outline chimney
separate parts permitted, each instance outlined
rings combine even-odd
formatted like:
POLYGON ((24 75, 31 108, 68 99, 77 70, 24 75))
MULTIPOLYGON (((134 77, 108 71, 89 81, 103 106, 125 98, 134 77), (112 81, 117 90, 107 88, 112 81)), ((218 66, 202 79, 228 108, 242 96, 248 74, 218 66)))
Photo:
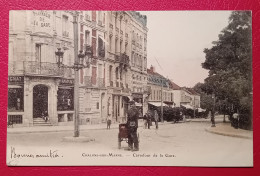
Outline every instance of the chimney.
POLYGON ((155 72, 155 68, 152 64, 150 67, 151 72, 154 73, 155 72))

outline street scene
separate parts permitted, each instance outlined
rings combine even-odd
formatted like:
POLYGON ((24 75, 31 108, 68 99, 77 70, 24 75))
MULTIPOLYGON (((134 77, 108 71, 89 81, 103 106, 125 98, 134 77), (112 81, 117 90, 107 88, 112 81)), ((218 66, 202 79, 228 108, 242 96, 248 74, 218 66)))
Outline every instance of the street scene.
MULTIPOLYGON (((210 126, 210 120, 200 119, 196 121, 189 121, 177 123, 169 123, 159 124, 159 130, 153 125, 150 130, 139 127, 138 131, 140 139, 140 151, 136 152, 130 152, 126 150, 128 146, 126 142, 122 142, 122 148, 118 150, 118 143, 117 138, 118 132, 118 125, 112 125, 110 130, 106 130, 106 127, 102 126, 96 126, 97 129, 82 129, 81 135, 86 136, 90 136, 96 139, 89 143, 69 143, 61 141, 63 137, 71 135, 72 131, 70 130, 64 130, 48 132, 39 131, 35 131, 32 133, 24 132, 20 134, 15 132, 8 134, 8 142, 9 146, 15 146, 17 154, 25 148, 25 147, 37 152, 37 148, 46 149, 46 154, 48 148, 64 153, 71 153, 71 149, 75 151, 75 155, 90 154, 104 154, 108 155, 111 153, 115 155, 122 155, 126 159, 121 159, 120 164, 125 165, 131 165, 135 163, 139 165, 150 165, 201 166, 243 166, 252 164, 253 150, 252 133, 243 131, 235 131, 240 136, 234 137, 234 133, 228 131, 229 123, 227 128, 218 132, 226 133, 220 135, 204 130, 210 126), (158 157, 156 163, 152 163, 149 161, 144 163, 140 158, 145 158, 143 155, 152 155, 157 153, 158 157), (159 159, 167 160, 167 163, 160 164, 159 159), (160 154, 164 155, 163 158, 159 158, 160 154), (126 162, 127 159, 130 163, 126 162), (82 151, 79 153, 76 151, 82 151), (137 155, 142 155, 141 157, 137 155)), ((78 157, 79 159, 74 164, 84 165, 85 164, 80 162, 85 159, 92 160, 93 158, 97 160, 98 157, 85 156, 87 157, 78 157)), ((101 164, 102 165, 107 165, 107 159, 113 162, 112 158, 118 158, 106 156, 101 164)), ((217 125, 221 125, 223 117, 216 117, 217 125)), ((54 165, 60 165, 60 163, 54 160, 54 165)), ((149 158, 149 160, 153 160, 155 158, 149 158)))
POLYGON ((12 10, 9 15, 8 107, 7 116, 7 165, 14 166, 110 165, 141 166, 216 166, 253 167, 253 162, 252 69, 252 28, 250 11, 196 11, 177 12, 171 11, 163 12, 141 11, 73 11, 39 10, 16 11, 12 10))

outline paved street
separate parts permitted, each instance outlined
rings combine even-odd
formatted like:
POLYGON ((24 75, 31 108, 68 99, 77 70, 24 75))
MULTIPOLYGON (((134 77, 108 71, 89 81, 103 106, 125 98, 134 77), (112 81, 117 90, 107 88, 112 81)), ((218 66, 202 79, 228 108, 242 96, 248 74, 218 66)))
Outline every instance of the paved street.
MULTIPOLYGON (((247 139, 224 136, 210 133, 204 130, 211 125, 209 122, 188 122, 184 123, 167 124, 159 126, 159 130, 156 130, 154 125, 150 130, 141 128, 138 129, 140 137, 140 152, 131 152, 125 150, 127 146, 126 142, 122 141, 122 149, 119 150, 117 140, 118 128, 109 130, 103 129, 82 131, 80 136, 89 136, 96 139, 95 141, 86 143, 75 143, 63 142, 61 138, 74 135, 71 131, 36 133, 12 134, 8 134, 8 149, 9 151, 11 146, 16 148, 16 150, 26 151, 31 150, 36 152, 37 150, 42 151, 47 149, 60 150, 65 155, 71 154, 71 158, 76 155, 81 155, 87 151, 88 154, 99 153, 105 154, 111 152, 116 155, 121 155, 124 157, 128 157, 128 159, 121 159, 116 156, 111 160, 106 160, 110 157, 105 157, 100 161, 102 165, 109 165, 113 163, 119 162, 124 165, 133 165, 137 163, 144 165, 149 165, 149 163, 144 163, 145 155, 151 155, 155 154, 159 156, 160 154, 164 156, 163 162, 157 158, 157 162, 153 163, 156 165, 175 165, 196 166, 200 165, 205 166, 230 166, 234 165, 239 166, 241 165, 248 166, 252 165, 253 149, 252 139, 247 139), (132 154, 142 154, 137 160, 132 154)), ((83 163, 79 160, 71 162, 62 161, 65 163, 74 163, 76 164, 83 163)), ((89 158, 88 162, 92 159, 101 159, 99 158, 89 158)), ((150 160, 156 159, 153 156, 150 160)), ((58 165, 61 163, 55 163, 58 165)))

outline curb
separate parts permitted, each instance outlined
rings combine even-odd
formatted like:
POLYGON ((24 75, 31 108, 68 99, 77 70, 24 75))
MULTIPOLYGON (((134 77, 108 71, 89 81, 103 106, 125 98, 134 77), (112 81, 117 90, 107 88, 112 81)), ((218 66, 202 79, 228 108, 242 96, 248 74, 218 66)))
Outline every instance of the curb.
POLYGON ((244 135, 234 134, 221 132, 217 131, 213 131, 208 128, 205 128, 205 131, 215 134, 226 136, 234 137, 248 139, 252 139, 253 137, 246 136, 244 135))

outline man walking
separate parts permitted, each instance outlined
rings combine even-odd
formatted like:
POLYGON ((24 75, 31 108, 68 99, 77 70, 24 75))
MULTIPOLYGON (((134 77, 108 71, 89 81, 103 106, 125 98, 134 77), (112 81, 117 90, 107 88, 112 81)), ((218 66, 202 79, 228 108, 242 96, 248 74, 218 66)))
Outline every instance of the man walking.
POLYGON ((128 136, 128 142, 129 150, 136 151, 140 150, 139 149, 139 142, 137 137, 138 119, 139 114, 138 110, 135 105, 135 102, 133 101, 129 101, 130 107, 127 114, 128 117, 127 118, 128 136), (134 147, 133 149, 133 145, 134 143, 134 147))

